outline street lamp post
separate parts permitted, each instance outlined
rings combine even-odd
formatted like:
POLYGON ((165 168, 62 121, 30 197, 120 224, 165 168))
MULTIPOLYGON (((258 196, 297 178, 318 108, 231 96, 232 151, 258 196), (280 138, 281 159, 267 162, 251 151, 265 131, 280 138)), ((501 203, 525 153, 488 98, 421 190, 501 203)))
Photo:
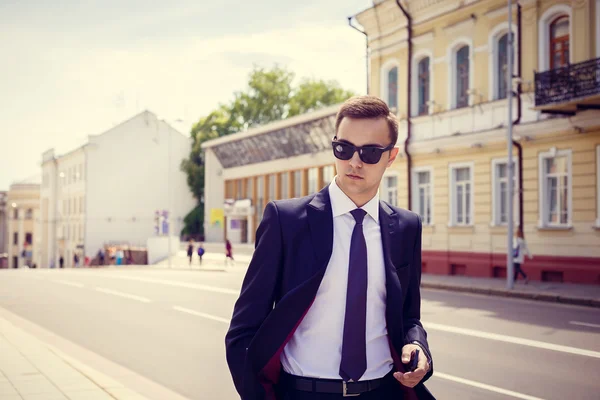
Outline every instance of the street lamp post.
POLYGON ((506 74, 507 88, 508 128, 507 133, 507 148, 508 156, 507 167, 508 179, 507 202, 508 212, 507 219, 507 276, 506 287, 510 290, 514 288, 514 274, 513 251, 513 232, 514 228, 513 211, 513 183, 514 171, 512 151, 513 143, 513 126, 512 115, 513 93, 513 44, 514 36, 512 32, 512 0, 508 0, 508 31, 509 29, 507 44, 507 72, 506 74))
MULTIPOLYGON (((68 207, 64 207, 65 202, 63 205, 63 211, 65 211, 63 216, 61 219, 63 226, 63 231, 69 233, 69 228, 65 229, 65 222, 68 226, 68 211, 70 211, 68 207)), ((66 175, 63 171, 58 174, 62 181, 61 184, 61 198, 63 193, 63 189, 66 185, 64 180, 66 175)), ((70 241, 68 233, 64 239, 66 244, 65 249, 67 254, 70 247, 70 241)), ((69 190, 67 187, 67 193, 66 197, 67 205, 68 203, 69 190)), ((67 257, 66 262, 69 263, 69 257, 67 257)), ((64 197, 62 201, 65 201, 64 197)))

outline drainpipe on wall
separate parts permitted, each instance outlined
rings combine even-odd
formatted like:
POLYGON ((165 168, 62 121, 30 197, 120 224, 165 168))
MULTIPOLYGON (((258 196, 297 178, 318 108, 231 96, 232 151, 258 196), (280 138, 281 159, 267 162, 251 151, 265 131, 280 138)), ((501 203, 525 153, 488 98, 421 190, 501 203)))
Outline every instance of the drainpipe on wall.
POLYGON ((367 33, 363 30, 361 30, 352 24, 352 18, 354 17, 348 17, 348 20, 349 26, 361 33, 365 35, 365 53, 366 75, 366 94, 368 95, 370 94, 369 73, 369 48, 368 37, 367 33))
POLYGON ((411 97, 412 65, 412 19, 399 0, 396 0, 396 3, 406 17, 408 34, 407 36, 408 46, 407 91, 407 136, 404 145, 404 150, 407 157, 407 173, 408 195, 408 209, 412 210, 412 158, 409 149, 409 145, 412 131, 411 116, 411 97))
MULTIPOLYGON (((521 5, 517 3, 517 49, 518 53, 517 70, 517 77, 518 79, 516 96, 517 100, 517 118, 513 123, 513 125, 517 125, 520 123, 522 114, 522 99, 521 101, 522 87, 521 81, 522 75, 522 22, 521 5)), ((519 203, 519 228, 523 229, 524 220, 523 205, 524 201, 523 196, 523 149, 521 144, 513 139, 513 145, 518 149, 518 155, 519 203)))

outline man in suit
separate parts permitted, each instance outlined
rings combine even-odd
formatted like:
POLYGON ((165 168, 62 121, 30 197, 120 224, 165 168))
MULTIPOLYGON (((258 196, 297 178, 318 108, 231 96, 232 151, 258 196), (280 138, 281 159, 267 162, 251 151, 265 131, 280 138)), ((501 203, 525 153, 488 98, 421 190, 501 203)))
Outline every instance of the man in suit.
POLYGON ((318 193, 302 198, 267 203, 262 221, 257 230, 255 251, 236 303, 226 341, 227 359, 234 383, 242 400, 296 400, 337 399, 354 395, 363 400, 434 399, 422 383, 434 373, 425 330, 420 321, 421 223, 417 215, 379 200, 378 191, 385 170, 392 165, 399 151, 395 146, 398 136, 398 122, 385 103, 372 95, 351 98, 342 105, 337 115, 335 136, 332 143, 337 175, 329 185, 318 193), (417 368, 412 371, 406 370, 411 356, 418 358, 417 368))

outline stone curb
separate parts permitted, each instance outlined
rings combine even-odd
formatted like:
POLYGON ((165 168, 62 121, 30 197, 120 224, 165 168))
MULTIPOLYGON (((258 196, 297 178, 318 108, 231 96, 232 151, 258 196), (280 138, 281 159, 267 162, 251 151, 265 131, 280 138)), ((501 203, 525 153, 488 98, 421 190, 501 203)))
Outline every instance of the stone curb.
POLYGON ((528 292, 516 290, 499 289, 495 288, 454 285, 446 283, 434 283, 421 281, 421 287, 427 289, 435 289, 458 292, 481 294, 492 296, 517 298, 548 302, 578 305, 600 308, 600 299, 586 298, 571 296, 565 296, 551 293, 535 292, 528 292))

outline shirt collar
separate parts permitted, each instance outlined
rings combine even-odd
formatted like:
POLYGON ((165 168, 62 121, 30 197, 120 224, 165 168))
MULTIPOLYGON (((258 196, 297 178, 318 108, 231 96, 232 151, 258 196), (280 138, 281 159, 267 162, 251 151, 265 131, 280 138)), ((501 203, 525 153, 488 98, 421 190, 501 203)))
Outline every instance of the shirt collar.
MULTIPOLYGON (((332 209, 333 218, 334 218, 347 213, 357 208, 356 204, 340 189, 336 182, 337 175, 329 185, 329 193, 332 209)), ((377 192, 372 199, 360 208, 367 212, 375 222, 379 224, 379 195, 377 192)))

